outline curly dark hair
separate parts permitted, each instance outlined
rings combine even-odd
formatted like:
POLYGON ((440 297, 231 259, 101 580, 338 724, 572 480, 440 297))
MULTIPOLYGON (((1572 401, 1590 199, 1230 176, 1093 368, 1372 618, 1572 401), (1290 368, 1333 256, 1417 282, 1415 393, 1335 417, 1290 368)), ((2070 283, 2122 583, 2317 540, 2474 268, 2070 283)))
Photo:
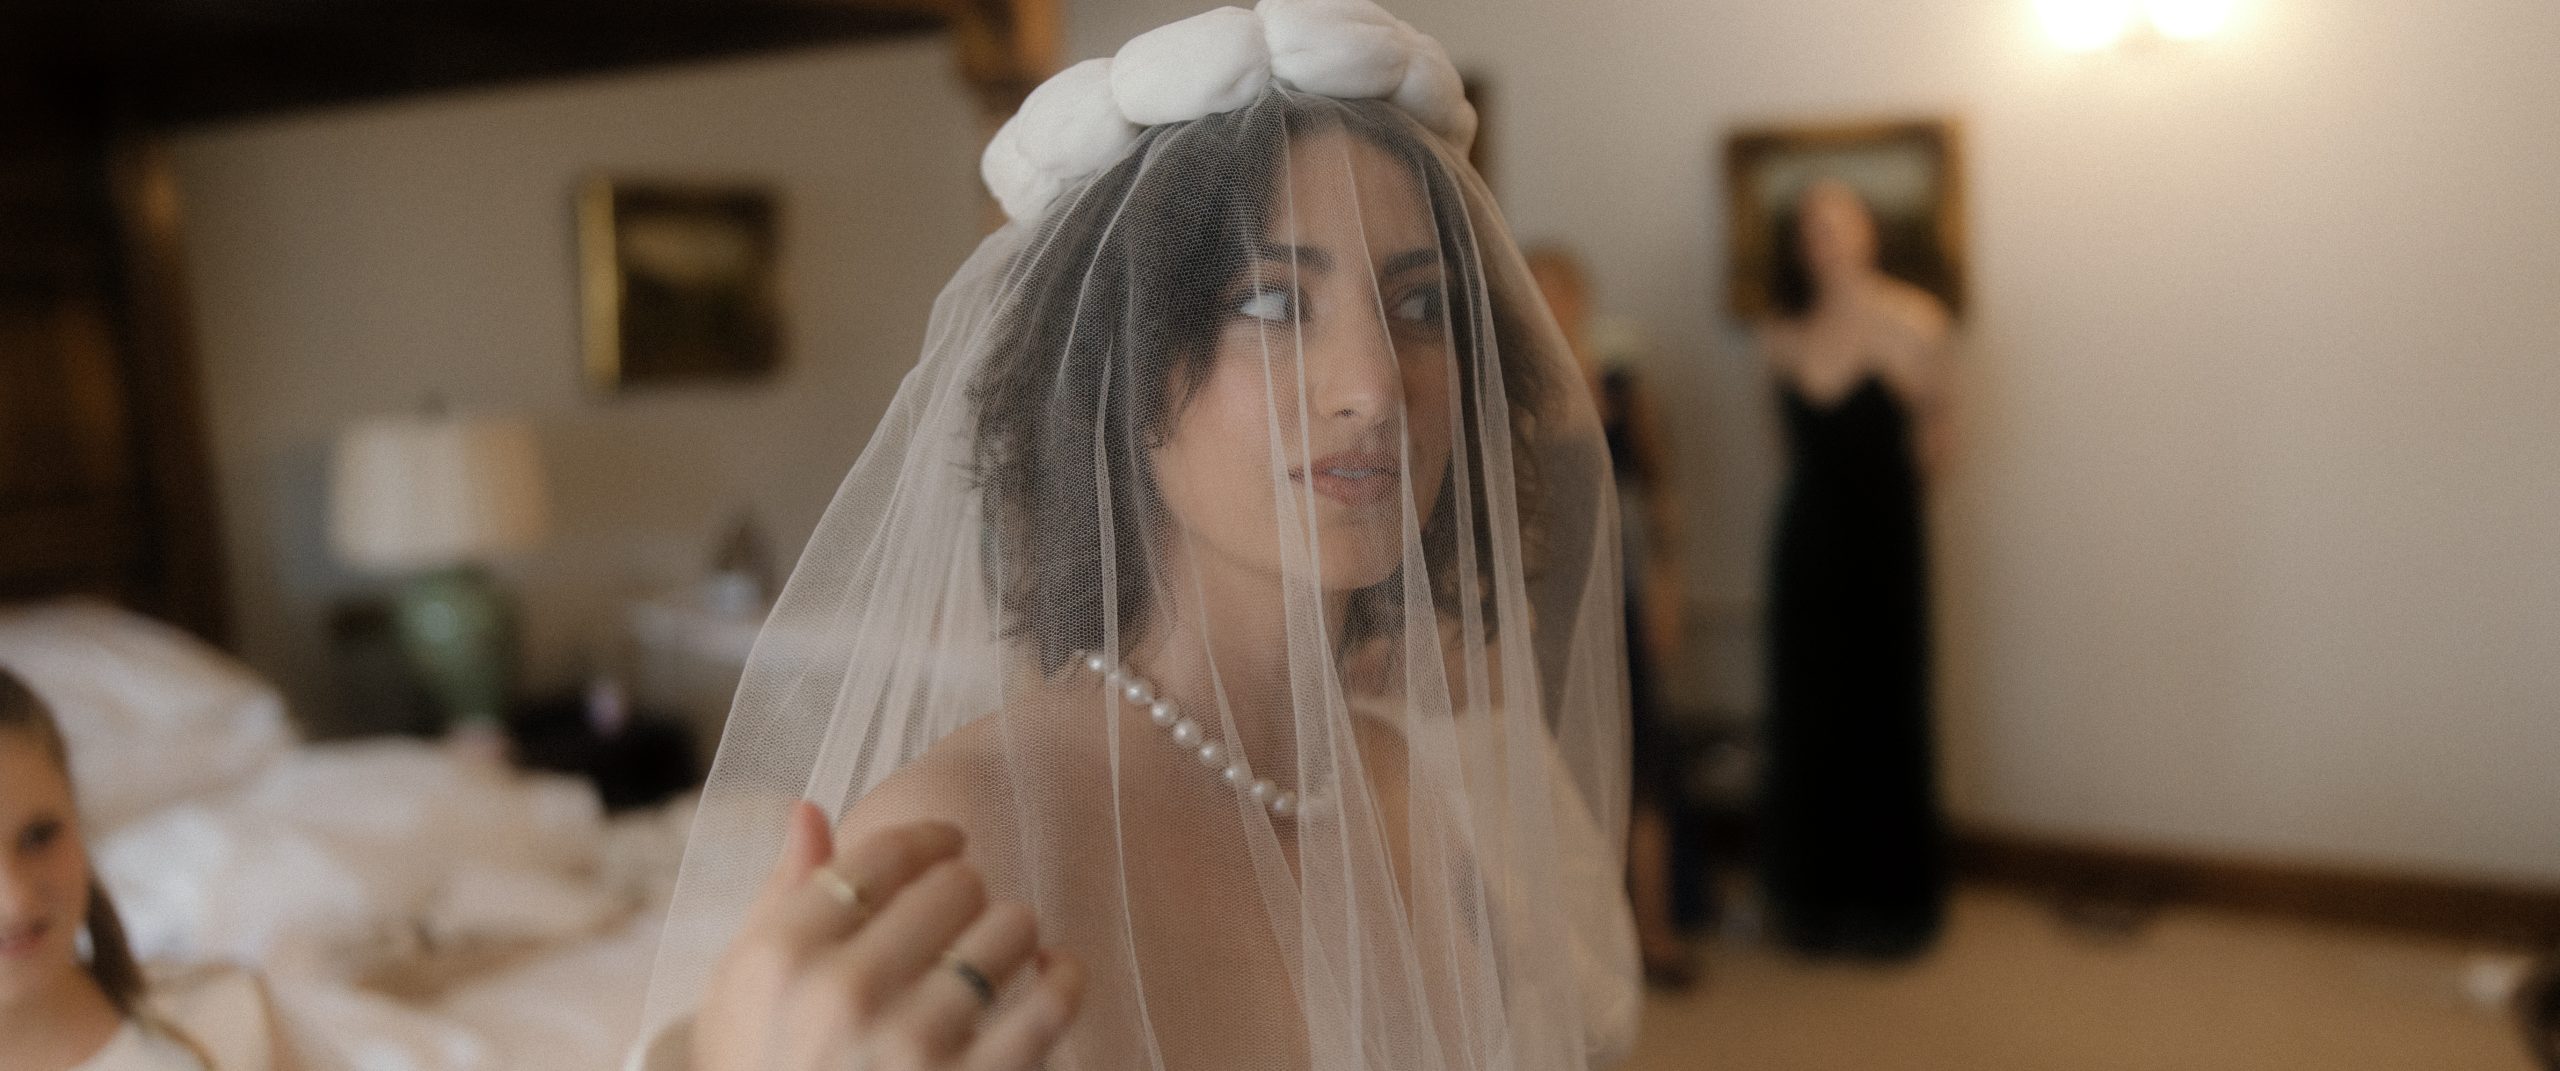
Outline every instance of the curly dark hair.
MULTIPOLYGON (((140 1003, 145 986, 145 979, 134 957, 119 916, 93 869, 90 879, 85 923, 91 946, 89 972, 119 1014, 131 1015, 140 1003)), ((70 771, 67 744, 47 704, 14 673, 0 666, 0 733, 27 733, 66 777, 70 771)))
MULTIPOLYGON (((1011 304, 999 310, 986 365, 970 387, 976 432, 973 465, 989 534, 1008 570, 991 579, 1013 637, 1032 648, 1044 673, 1102 642, 1115 626, 1125 646, 1145 634, 1152 615, 1151 525, 1163 511, 1146 449, 1164 440, 1183 400, 1205 381, 1230 297, 1265 237, 1290 139, 1340 129, 1385 151, 1415 174, 1430 205, 1443 262, 1456 274, 1446 286, 1465 441, 1451 463, 1464 466, 1478 564, 1493 561, 1478 403, 1481 354, 1492 351, 1510 408, 1516 493, 1524 529, 1533 527, 1530 418, 1545 389, 1536 354, 1513 308, 1522 297, 1496 292, 1483 264, 1461 185, 1413 120, 1384 102, 1337 100, 1272 89, 1243 109, 1150 128, 1121 160, 1060 200, 1007 271, 1011 304)), ((1444 480, 1422 534, 1434 602, 1445 615, 1457 609, 1458 480, 1444 480)), ((1381 633, 1401 620, 1401 575, 1355 593, 1344 643, 1381 633)))

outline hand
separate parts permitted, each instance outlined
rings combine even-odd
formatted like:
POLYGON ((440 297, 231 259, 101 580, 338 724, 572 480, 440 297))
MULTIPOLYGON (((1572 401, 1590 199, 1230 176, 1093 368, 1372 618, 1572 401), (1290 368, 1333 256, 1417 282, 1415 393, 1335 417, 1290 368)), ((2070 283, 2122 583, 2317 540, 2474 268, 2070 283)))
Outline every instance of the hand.
POLYGON ((702 1071, 1030 1071, 1041 1063, 1073 1018, 1081 999, 1082 969, 1063 953, 1039 948, 1034 915, 1026 905, 988 902, 980 874, 960 858, 963 835, 947 823, 919 822, 830 839, 823 816, 812 804, 796 803, 781 859, 712 978, 709 995, 694 1025, 692 1067, 702 1071), (1027 962, 1036 962, 1036 979, 1020 999, 992 1013, 955 961, 973 968, 998 991, 1027 962))

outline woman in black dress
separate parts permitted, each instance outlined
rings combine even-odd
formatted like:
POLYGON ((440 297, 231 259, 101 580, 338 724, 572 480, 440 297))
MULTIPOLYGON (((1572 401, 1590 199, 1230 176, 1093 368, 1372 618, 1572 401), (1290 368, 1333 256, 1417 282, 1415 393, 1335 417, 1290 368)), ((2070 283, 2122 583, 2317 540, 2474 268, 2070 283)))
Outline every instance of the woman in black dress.
POLYGON ((1948 315, 1935 298, 1878 270, 1876 228, 1859 196, 1845 184, 1824 181, 1808 189, 1780 229, 1774 299, 1779 316, 1761 329, 1778 385, 1791 465, 1772 552, 1764 797, 1764 878, 1773 927, 1782 941, 1806 953, 1892 958, 1917 954, 1931 943, 1942 921, 1946 879, 1933 765, 1922 486, 1938 443, 1948 315))

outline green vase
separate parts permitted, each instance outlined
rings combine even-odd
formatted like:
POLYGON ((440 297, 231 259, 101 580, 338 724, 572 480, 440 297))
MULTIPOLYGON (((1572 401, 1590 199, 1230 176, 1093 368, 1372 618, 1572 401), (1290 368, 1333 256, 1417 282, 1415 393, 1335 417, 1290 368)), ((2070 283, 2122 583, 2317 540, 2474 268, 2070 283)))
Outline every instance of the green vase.
POLYGON ((500 725, 513 682, 515 638, 511 612, 504 595, 483 568, 466 564, 420 574, 405 581, 394 595, 394 614, 401 647, 449 728, 500 725))

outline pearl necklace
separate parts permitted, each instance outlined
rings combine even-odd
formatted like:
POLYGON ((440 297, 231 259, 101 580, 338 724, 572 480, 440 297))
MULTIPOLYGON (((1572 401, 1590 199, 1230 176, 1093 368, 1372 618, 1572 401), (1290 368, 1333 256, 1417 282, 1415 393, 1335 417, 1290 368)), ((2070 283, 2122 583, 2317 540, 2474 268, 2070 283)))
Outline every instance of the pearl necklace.
POLYGON ((1215 771, 1233 789, 1277 819, 1291 819, 1301 814, 1301 801, 1296 793, 1282 789, 1268 779, 1255 778, 1239 756, 1234 756, 1224 743, 1211 737, 1208 729, 1190 717, 1184 716, 1173 702, 1155 695, 1150 684, 1124 666, 1113 663, 1099 653, 1086 653, 1080 663, 1089 672, 1101 677, 1106 686, 1129 704, 1144 710, 1152 724, 1167 731, 1173 743, 1192 755, 1204 767, 1215 771))

